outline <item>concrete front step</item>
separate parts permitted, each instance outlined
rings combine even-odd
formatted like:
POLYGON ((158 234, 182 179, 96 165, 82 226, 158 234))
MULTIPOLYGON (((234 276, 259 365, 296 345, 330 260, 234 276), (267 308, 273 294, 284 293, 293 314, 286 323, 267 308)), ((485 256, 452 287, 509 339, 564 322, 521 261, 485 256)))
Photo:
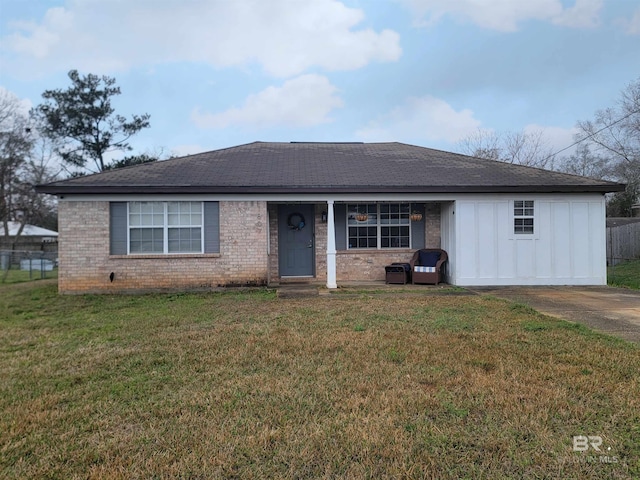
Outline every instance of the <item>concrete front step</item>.
POLYGON ((277 298, 292 298, 313 297, 319 295, 319 291, 317 287, 310 285, 280 285, 277 290, 277 298))

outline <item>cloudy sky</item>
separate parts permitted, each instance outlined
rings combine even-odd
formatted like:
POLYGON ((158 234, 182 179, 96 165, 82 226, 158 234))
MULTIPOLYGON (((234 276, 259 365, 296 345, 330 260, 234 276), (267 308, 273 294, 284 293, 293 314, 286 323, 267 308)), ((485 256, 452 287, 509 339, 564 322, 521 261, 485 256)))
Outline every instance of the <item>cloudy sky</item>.
POLYGON ((571 144, 575 121, 593 118, 594 111, 614 104, 621 90, 640 75, 640 0, 0 0, 0 87, 37 106, 45 89, 69 87, 68 70, 114 76, 123 93, 115 103, 118 114, 150 113, 152 126, 132 141, 137 153, 161 149, 176 154, 194 153, 256 141, 396 141, 455 151, 459 140, 481 129, 499 132, 544 129, 551 146, 558 149, 571 144))

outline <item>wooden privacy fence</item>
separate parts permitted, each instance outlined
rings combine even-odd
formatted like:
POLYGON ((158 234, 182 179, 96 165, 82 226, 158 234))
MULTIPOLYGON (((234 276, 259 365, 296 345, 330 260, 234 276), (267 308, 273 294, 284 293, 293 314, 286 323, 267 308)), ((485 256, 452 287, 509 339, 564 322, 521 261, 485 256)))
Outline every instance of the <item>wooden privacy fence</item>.
POLYGON ((607 257, 607 264, 610 266, 626 261, 640 258, 640 222, 636 222, 621 225, 609 226, 606 229, 607 257))

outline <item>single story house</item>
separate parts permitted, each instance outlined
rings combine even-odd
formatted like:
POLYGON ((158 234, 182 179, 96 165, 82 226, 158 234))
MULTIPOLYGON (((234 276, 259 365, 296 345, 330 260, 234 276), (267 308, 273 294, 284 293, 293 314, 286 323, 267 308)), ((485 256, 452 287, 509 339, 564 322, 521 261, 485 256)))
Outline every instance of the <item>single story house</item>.
POLYGON ((409 260, 414 250, 430 246, 448 251, 446 282, 460 286, 495 285, 606 285, 605 193, 624 190, 622 184, 493 161, 399 143, 255 143, 99 173, 38 186, 38 191, 59 196, 59 291, 65 293, 192 289, 240 285, 276 285, 288 282, 313 282, 332 288, 349 282, 385 280, 385 264, 409 260))

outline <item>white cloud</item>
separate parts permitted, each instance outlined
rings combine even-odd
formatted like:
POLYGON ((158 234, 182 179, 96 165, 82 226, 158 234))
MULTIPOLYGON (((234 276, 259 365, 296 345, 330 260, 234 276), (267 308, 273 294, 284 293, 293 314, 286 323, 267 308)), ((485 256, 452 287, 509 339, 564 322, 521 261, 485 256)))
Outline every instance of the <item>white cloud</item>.
POLYGON ((156 2, 124 0, 69 0, 66 7, 51 8, 39 23, 12 23, 13 32, 1 39, 5 52, 18 54, 25 71, 41 71, 74 68, 102 73, 129 68, 133 65, 187 61, 204 63, 218 67, 234 67, 258 64, 269 74, 282 77, 294 76, 312 67, 319 67, 330 71, 357 69, 373 61, 396 61, 400 56, 399 34, 391 30, 375 31, 369 28, 356 28, 364 19, 363 10, 347 7, 338 0, 292 0, 202 1, 166 0, 156 2))
POLYGON ((576 0, 574 6, 563 10, 561 14, 551 17, 552 24, 575 28, 580 28, 595 27, 600 23, 599 14, 603 4, 603 0, 576 0))
POLYGON ((629 20, 624 19, 623 18, 621 22, 627 34, 632 35, 640 35, 640 8, 638 8, 629 20))
POLYGON ((536 124, 529 124, 523 129, 524 133, 533 134, 540 132, 542 133, 542 138, 548 148, 552 150, 553 153, 558 152, 570 146, 567 150, 562 151, 558 156, 568 156, 576 152, 576 147, 571 145, 575 142, 575 136, 578 132, 578 129, 574 127, 568 128, 549 126, 543 126, 536 124))
POLYGON ((203 113, 196 109, 191 116, 192 121, 201 128, 222 128, 232 126, 248 126, 261 128, 274 126, 305 127, 330 122, 329 113, 334 109, 342 106, 343 102, 337 94, 337 88, 331 84, 326 77, 315 74, 306 74, 287 81, 280 87, 271 86, 260 92, 249 96, 245 101, 243 106, 232 108, 220 113, 203 113))
POLYGON ((548 21, 555 24, 570 27, 591 27, 598 24, 598 15, 604 0, 575 0, 574 7, 564 8, 561 0, 459 0, 400 0, 407 5, 419 18, 418 24, 429 25, 433 24, 440 20, 443 16, 448 15, 456 19, 470 21, 484 28, 507 32, 517 31, 519 22, 530 20, 548 21))
POLYGON ((367 141, 413 141, 417 140, 456 142, 475 132, 480 126, 481 122, 473 117, 473 111, 466 109, 457 111, 443 100, 429 96, 418 98, 414 97, 410 98, 402 105, 395 108, 390 112, 378 118, 356 132, 357 136, 367 141))
POLYGON ((62 7, 55 7, 47 11, 41 25, 31 22, 13 22, 12 27, 18 31, 30 32, 32 35, 24 35, 17 32, 6 37, 5 41, 15 52, 28 55, 38 59, 43 59, 60 44, 60 39, 72 29, 74 21, 73 14, 62 7))

